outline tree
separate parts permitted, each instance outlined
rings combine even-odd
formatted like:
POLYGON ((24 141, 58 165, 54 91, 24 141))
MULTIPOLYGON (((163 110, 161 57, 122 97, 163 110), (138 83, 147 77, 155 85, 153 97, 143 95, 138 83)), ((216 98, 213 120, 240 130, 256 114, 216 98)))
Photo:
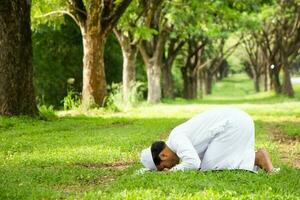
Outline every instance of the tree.
POLYGON ((202 86, 198 88, 197 82, 199 78, 203 78, 197 75, 201 75, 199 74, 196 69, 198 65, 199 66, 203 59, 203 54, 205 47, 207 44, 207 40, 204 38, 201 42, 199 38, 190 38, 188 42, 187 43, 187 47, 185 63, 181 70, 184 85, 183 94, 184 98, 188 99, 192 99, 197 98, 197 94, 199 90, 202 86))
POLYGON ((0 49, 1 47, 0 56, 0 114, 10 116, 24 114, 33 116, 39 114, 36 106, 34 89, 33 84, 32 50, 32 46, 30 22, 30 1, 18 0, 2 0, 0 6, 0 49))
POLYGON ((290 73, 291 69, 291 65, 293 61, 299 53, 300 45, 300 15, 299 17, 300 9, 300 2, 297 0, 293 0, 289 1, 280 1, 280 9, 279 11, 283 16, 277 20, 279 25, 279 26, 276 30, 276 34, 280 35, 280 58, 283 70, 284 76, 282 88, 282 93, 290 97, 294 97, 294 92, 291 81, 291 77, 290 73))
POLYGON ((66 3, 63 1, 57 0, 55 2, 60 9, 43 15, 44 17, 59 14, 68 15, 75 21, 80 28, 82 34, 84 55, 83 56, 83 78, 82 101, 84 107, 89 108, 95 106, 102 106, 107 93, 104 63, 104 51, 106 39, 132 0, 90 0, 86 1, 80 0, 70 0, 66 3))
POLYGON ((113 29, 121 47, 123 59, 123 70, 122 74, 123 92, 123 99, 125 102, 129 102, 129 99, 132 88, 134 86, 136 79, 136 59, 138 51, 137 45, 139 41, 140 37, 138 34, 139 28, 138 22, 142 16, 148 8, 150 1, 134 0, 127 9, 119 21, 117 26, 113 29))
POLYGON ((260 90, 260 79, 262 74, 265 73, 265 66, 267 65, 263 56, 263 53, 259 45, 260 45, 259 37, 258 36, 257 38, 255 33, 252 33, 249 38, 245 38, 243 42, 247 53, 249 58, 249 67, 251 71, 251 78, 253 79, 254 83, 254 88, 256 92, 259 92, 260 90))
POLYGON ((200 70, 203 72, 204 76, 205 90, 205 94, 211 94, 212 92, 212 88, 213 80, 214 76, 218 73, 220 69, 224 64, 226 60, 234 51, 241 42, 240 38, 236 43, 225 49, 225 37, 220 36, 220 38, 215 40, 211 43, 210 44, 214 47, 209 47, 213 49, 210 50, 213 51, 212 56, 208 56, 208 58, 204 63, 197 66, 196 71, 200 70))
POLYGON ((182 69, 182 73, 184 81, 184 96, 187 98, 195 98, 203 95, 198 93, 203 91, 203 87, 205 86, 205 93, 211 95, 213 79, 220 70, 226 63, 226 58, 231 55, 235 48, 239 45, 240 41, 228 47, 225 47, 225 43, 231 33, 232 34, 236 32, 239 21, 240 14, 237 9, 233 8, 227 1, 217 1, 213 3, 207 1, 199 6, 198 0, 189 5, 193 8, 191 14, 192 12, 193 17, 190 21, 189 27, 191 27, 188 33, 188 46, 186 49, 186 61, 184 66, 182 69))
POLYGON ((299 15, 300 7, 300 2, 296 0, 286 1, 277 0, 275 4, 267 7, 261 13, 260 21, 262 21, 261 26, 257 31, 253 31, 253 37, 258 38, 257 42, 266 61, 267 62, 265 70, 266 74, 265 77, 270 76, 270 88, 273 88, 277 94, 281 93, 291 97, 295 96, 291 81, 290 73, 291 69, 291 65, 298 54, 300 47, 300 19, 299 15), (281 83, 280 76, 280 71, 283 70, 283 83, 281 83))
POLYGON ((174 98, 174 86, 172 72, 173 64, 177 57, 188 40, 190 35, 191 29, 193 29, 191 21, 193 21, 195 16, 193 10, 192 2, 183 0, 178 0, 169 5, 165 6, 165 13, 166 11, 165 17, 169 26, 168 28, 169 30, 165 47, 165 51, 162 58, 162 91, 163 97, 168 98, 174 98))
POLYGON ((169 38, 167 45, 168 45, 167 48, 166 52, 163 54, 163 58, 162 75, 162 87, 163 97, 168 98, 173 98, 174 96, 173 80, 172 75, 172 69, 173 63, 177 56, 180 51, 184 45, 185 43, 185 41, 180 39, 179 37, 175 38, 169 38))
POLYGON ((163 5, 161 0, 153 0, 149 2, 149 7, 148 11, 144 14, 143 21, 143 27, 141 27, 141 30, 146 30, 143 32, 147 32, 147 35, 151 34, 150 37, 143 37, 139 43, 138 47, 145 63, 146 67, 148 83, 148 92, 147 101, 150 103, 156 103, 160 102, 161 98, 161 79, 162 57, 164 52, 165 44, 167 40, 168 31, 165 23, 166 23, 165 19, 163 16, 163 5))

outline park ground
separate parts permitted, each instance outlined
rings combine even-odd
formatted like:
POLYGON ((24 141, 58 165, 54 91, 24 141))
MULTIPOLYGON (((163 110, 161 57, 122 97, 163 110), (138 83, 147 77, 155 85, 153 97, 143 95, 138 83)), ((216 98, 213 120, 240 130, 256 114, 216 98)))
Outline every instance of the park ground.
POLYGON ((119 112, 111 112, 100 110, 95 110, 85 113, 78 110, 72 111, 56 111, 56 117, 51 117, 47 120, 32 119, 24 117, 8 118, 0 117, 0 199, 234 199, 300 199, 300 84, 295 84, 296 97, 292 99, 269 92, 254 93, 251 81, 244 76, 237 75, 229 78, 215 85, 212 95, 200 100, 188 101, 182 99, 166 100, 157 105, 148 105, 144 103, 127 111, 119 112), (173 128, 201 111, 217 106, 236 106, 246 111, 253 116, 256 126, 256 148, 264 147, 269 149, 274 165, 281 168, 280 173, 270 175, 263 172, 253 173, 242 171, 199 172, 195 171, 170 173, 160 172, 149 172, 142 175, 136 172, 142 167, 139 161, 139 152, 153 141, 159 139, 165 139, 173 128))

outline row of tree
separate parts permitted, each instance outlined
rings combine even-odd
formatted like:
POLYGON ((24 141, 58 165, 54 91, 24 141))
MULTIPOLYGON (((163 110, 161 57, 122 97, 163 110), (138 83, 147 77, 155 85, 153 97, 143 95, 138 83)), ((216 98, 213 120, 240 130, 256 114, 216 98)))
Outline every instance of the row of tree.
MULTIPOLYGON (((239 45, 244 44, 249 56, 245 64, 250 69, 249 73, 254 79, 258 90, 260 77, 265 76, 267 88, 274 88, 276 92, 282 92, 292 97, 293 91, 290 82, 290 67, 299 50, 299 0, 284 1, 260 0, 239 1, 235 0, 172 0, 70 0, 66 1, 58 0, 49 1, 43 0, 33 0, 32 11, 33 26, 42 23, 61 23, 53 18, 60 15, 68 16, 75 21, 81 31, 83 46, 83 77, 82 102, 85 107, 102 106, 107 95, 107 84, 105 75, 104 58, 105 43, 109 35, 114 33, 121 47, 123 58, 123 87, 124 101, 128 100, 131 89, 135 83, 136 69, 136 60, 138 53, 142 56, 147 74, 148 92, 147 97, 148 103, 158 103, 162 97, 173 98, 174 94, 172 67, 180 66, 184 87, 184 97, 189 99, 211 93, 213 79, 221 80, 228 72, 228 66, 227 59, 239 45), (284 81, 282 86, 279 80, 279 72, 281 68, 284 73, 284 81), (234 42, 228 43, 228 38, 234 38, 234 42)), ((30 1, 12 0, 4 0, 0 7, 0 43, 6 51, 0 53, 0 75, 7 78, 0 80, 0 113, 9 115, 21 113, 37 114, 32 83, 32 59, 30 21, 30 1), (19 27, 19 18, 26 20, 22 24, 24 30, 19 27)))
POLYGON ((293 65, 299 57, 300 53, 299 51, 300 47, 300 1, 294 0, 285 1, 283 0, 269 8, 265 9, 256 18, 257 24, 254 29, 249 29, 244 40, 244 45, 248 55, 248 62, 245 63, 248 68, 249 75, 253 78, 256 91, 260 91, 259 82, 263 76, 265 90, 269 90, 274 89, 278 94, 282 93, 291 97, 294 97, 294 91, 291 82, 291 73, 293 65), (283 71, 283 84, 280 80, 280 71, 283 71))

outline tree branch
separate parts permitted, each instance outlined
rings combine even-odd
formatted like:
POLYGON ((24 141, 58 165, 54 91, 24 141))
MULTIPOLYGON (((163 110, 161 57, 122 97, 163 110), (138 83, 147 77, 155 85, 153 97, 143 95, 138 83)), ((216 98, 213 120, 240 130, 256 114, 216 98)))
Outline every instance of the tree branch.
POLYGON ((82 0, 68 0, 68 2, 70 6, 70 12, 77 20, 79 25, 80 24, 81 26, 85 26, 86 21, 87 17, 87 12, 84 4, 82 0))
POLYGON ((185 43, 186 42, 183 41, 179 42, 179 43, 175 48, 175 43, 171 45, 170 46, 168 50, 168 55, 166 59, 166 63, 167 65, 171 65, 179 52, 185 43))
POLYGON ((100 20, 103 22, 101 22, 103 30, 107 33, 114 27, 119 19, 125 11, 127 7, 128 7, 132 0, 124 0, 119 3, 120 4, 114 5, 112 10, 110 10, 110 13, 108 17, 102 16, 104 17, 100 20))
POLYGON ((146 47, 143 41, 142 41, 138 44, 138 48, 142 56, 145 63, 149 62, 150 58, 150 57, 147 52, 146 49, 146 47))
POLYGON ((223 57, 224 58, 228 58, 235 50, 243 41, 243 37, 242 35, 238 42, 234 45, 230 47, 224 52, 223 57))
POLYGON ((67 15, 72 18, 79 27, 80 27, 80 25, 75 16, 69 12, 64 10, 60 10, 56 11, 53 11, 39 16, 36 18, 41 18, 51 16, 67 15))

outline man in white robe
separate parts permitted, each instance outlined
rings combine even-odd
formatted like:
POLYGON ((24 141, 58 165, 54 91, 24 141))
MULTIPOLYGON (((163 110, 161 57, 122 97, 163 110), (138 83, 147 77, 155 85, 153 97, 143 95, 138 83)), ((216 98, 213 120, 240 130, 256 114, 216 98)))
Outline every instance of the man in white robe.
POLYGON ((251 117, 245 112, 235 108, 216 108, 199 114, 182 124, 174 128, 171 132, 166 142, 160 141, 155 142, 148 148, 142 151, 141 156, 141 161, 144 166, 150 170, 156 170, 160 171, 165 170, 175 171, 180 170, 200 170, 204 171, 211 170, 236 169, 241 169, 251 171, 257 171, 257 166, 271 173, 274 169, 266 149, 261 149, 255 153, 254 146, 255 146, 254 137, 255 132, 254 123, 251 117))

